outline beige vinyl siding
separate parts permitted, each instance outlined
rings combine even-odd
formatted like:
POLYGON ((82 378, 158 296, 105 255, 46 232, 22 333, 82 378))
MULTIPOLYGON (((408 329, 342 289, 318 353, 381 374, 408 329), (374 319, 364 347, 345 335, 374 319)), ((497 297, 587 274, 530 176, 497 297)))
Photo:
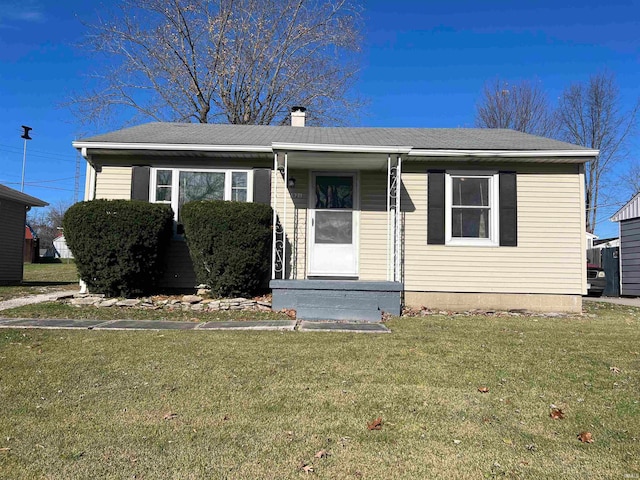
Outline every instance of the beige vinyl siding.
POLYGON ((359 280, 387 280, 387 199, 386 195, 387 187, 387 172, 371 171, 361 171, 360 176, 360 215, 359 258, 359 280))
POLYGON ((515 293, 581 294, 583 289, 584 251, 584 228, 581 189, 582 176, 578 172, 579 167, 575 165, 520 165, 517 170, 518 247, 479 247, 432 245, 426 244, 427 218, 427 189, 426 168, 413 164, 403 172, 403 183, 409 198, 401 199, 405 207, 405 247, 404 268, 405 290, 410 291, 515 293), (409 199, 416 209, 409 208, 409 199))
POLYGON ((23 277, 23 254, 25 231, 26 209, 25 205, 3 198, 0 202, 0 219, 3 225, 2 240, 2 245, 0 248, 0 284, 17 284, 21 282, 23 277))
POLYGON ((104 166, 98 171, 96 181, 95 199, 123 199, 127 200, 131 198, 131 191, 132 167, 122 167, 104 166))

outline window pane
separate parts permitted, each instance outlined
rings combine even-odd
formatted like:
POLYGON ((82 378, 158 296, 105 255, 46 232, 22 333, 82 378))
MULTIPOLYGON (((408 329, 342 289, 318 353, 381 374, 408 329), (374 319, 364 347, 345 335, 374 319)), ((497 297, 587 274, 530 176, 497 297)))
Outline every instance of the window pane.
POLYGON ((232 192, 232 199, 233 201, 246 202, 247 200, 247 193, 246 189, 233 189, 232 192))
POLYGON ((315 243, 322 244, 352 244, 353 229, 352 231, 353 217, 352 212, 341 212, 317 211, 315 214, 315 243))
POLYGON ((247 186, 247 173, 245 172, 233 172, 232 175, 232 187, 239 187, 246 188, 247 186))
POLYGON ((489 179, 487 178, 459 177, 452 177, 453 197, 452 201, 453 205, 478 206, 489 206, 489 197, 488 193, 489 189, 489 179))
POLYGON ((489 238, 489 209, 468 209, 452 208, 452 237, 456 238, 489 238))
POLYGON ((340 208, 353 209, 353 177, 329 176, 317 176, 316 179, 316 209, 327 208, 340 208))
POLYGON ((158 186, 156 189, 156 201, 161 202, 165 201, 170 202, 171 200, 171 187, 166 187, 158 186))
POLYGON ((225 173, 221 172, 180 172, 179 181, 179 213, 182 206, 189 201, 206 200, 224 200, 225 173))
POLYGON ((172 171, 170 170, 158 170, 157 173, 157 179, 156 184, 159 186, 171 186, 172 182, 172 171))

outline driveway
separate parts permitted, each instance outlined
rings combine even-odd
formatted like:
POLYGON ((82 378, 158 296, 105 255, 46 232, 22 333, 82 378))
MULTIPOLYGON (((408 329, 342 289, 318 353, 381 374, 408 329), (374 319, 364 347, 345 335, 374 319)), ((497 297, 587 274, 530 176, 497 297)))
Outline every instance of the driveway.
POLYGON ((583 297, 583 301, 608 303, 636 307, 640 307, 640 297, 583 297))

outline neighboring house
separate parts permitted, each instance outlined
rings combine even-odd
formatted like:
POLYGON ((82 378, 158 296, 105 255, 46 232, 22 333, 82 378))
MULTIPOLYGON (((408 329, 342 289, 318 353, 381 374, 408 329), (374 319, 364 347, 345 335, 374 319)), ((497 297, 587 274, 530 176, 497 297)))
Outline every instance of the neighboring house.
POLYGON ((620 279, 621 286, 620 293, 624 296, 640 296, 640 193, 637 193, 622 207, 611 217, 611 221, 619 222, 619 241, 620 251, 619 255, 620 267, 620 279))
MULTIPOLYGON (((85 198, 139 199, 171 205, 179 222, 181 205, 188 200, 208 198, 269 203, 275 210, 271 284, 274 309, 294 308, 301 318, 379 319, 381 311, 397 314, 402 306, 438 309, 527 309, 541 311, 581 311, 582 294, 586 294, 584 176, 584 163, 594 158, 598 151, 510 130, 490 129, 348 128, 304 127, 304 108, 292 111, 292 126, 265 126, 151 123, 73 142, 88 162, 85 198)), ((195 280, 185 244, 175 238, 163 286, 193 288, 195 280)))
POLYGON ((24 245, 23 252, 23 263, 33 263, 38 261, 39 255, 39 242, 37 236, 34 232, 29 225, 25 225, 24 245))
POLYGON ((598 239, 594 240, 592 248, 596 249, 600 249, 620 247, 620 241, 619 237, 609 237, 611 238, 598 239))
POLYGON ((0 184, 0 222, 2 226, 2 243, 0 249, 0 285, 21 283, 23 276, 23 262, 24 258, 26 214, 29 209, 34 206, 42 207, 48 205, 48 203, 0 184))
POLYGON ((53 246, 55 251, 54 255, 56 258, 67 259, 72 259, 73 255, 66 243, 66 240, 63 234, 58 235, 53 241, 53 246))

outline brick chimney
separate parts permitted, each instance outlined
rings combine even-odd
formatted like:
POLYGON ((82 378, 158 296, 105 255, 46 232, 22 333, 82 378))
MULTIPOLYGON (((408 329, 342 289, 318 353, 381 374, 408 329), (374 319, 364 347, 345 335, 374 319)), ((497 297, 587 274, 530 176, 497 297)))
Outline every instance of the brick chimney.
POLYGON ((291 108, 291 126, 296 127, 305 127, 306 108, 299 106, 295 106, 291 108))

